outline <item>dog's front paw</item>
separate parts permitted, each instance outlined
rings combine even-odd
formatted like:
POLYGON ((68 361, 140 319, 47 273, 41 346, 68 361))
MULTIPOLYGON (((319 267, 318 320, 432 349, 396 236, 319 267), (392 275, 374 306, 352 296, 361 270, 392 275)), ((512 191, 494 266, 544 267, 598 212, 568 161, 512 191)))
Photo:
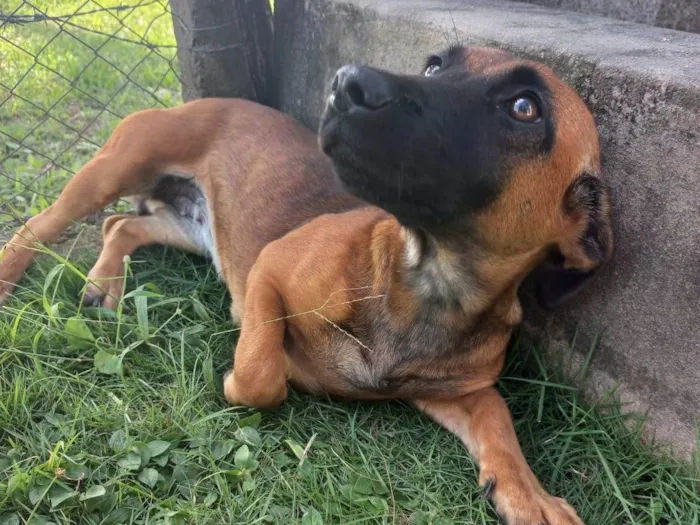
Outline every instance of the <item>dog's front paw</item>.
POLYGON ((482 471, 481 478, 485 496, 491 500, 499 514, 507 525, 585 525, 574 509, 564 499, 551 496, 541 486, 530 470, 523 472, 513 472, 501 471, 497 474, 492 472, 482 471))
POLYGON ((239 399, 235 385, 233 375, 233 369, 230 369, 224 374, 223 379, 224 396, 229 405, 235 406, 240 404, 239 399))
POLYGON ((287 387, 286 382, 279 384, 275 384, 254 378, 249 381, 245 381, 245 376, 242 380, 235 380, 233 369, 225 373, 223 379, 223 383, 224 395, 229 405, 236 406, 244 406, 262 409, 273 409, 282 404, 287 397, 287 387))

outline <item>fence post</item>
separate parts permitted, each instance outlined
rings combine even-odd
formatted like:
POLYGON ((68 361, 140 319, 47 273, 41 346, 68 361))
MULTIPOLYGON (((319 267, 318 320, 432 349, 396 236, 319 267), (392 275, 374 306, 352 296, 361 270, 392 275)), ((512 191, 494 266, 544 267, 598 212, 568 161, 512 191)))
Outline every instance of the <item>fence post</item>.
POLYGON ((269 0, 170 0, 181 71, 183 99, 188 100, 207 97, 242 97, 275 106, 275 88, 272 68, 273 22, 269 0))

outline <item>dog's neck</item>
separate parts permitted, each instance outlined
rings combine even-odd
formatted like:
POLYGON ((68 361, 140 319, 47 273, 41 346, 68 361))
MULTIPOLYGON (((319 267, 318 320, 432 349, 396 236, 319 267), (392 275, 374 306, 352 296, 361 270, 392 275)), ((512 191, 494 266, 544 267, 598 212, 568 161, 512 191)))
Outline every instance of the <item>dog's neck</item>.
POLYGON ((491 309, 509 324, 519 324, 522 314, 516 292, 525 275, 522 271, 522 261, 510 261, 496 257, 468 235, 462 236, 458 241, 442 239, 422 230, 402 227, 400 236, 402 240, 400 266, 403 283, 410 288, 421 302, 452 310, 461 310, 467 318, 476 319, 491 309))
POLYGON ((435 238, 423 230, 403 227, 401 231, 404 242, 402 252, 401 264, 405 284, 410 287, 421 301, 432 303, 448 307, 456 307, 465 302, 472 303, 478 300, 481 295, 472 264, 464 258, 438 244, 435 238))

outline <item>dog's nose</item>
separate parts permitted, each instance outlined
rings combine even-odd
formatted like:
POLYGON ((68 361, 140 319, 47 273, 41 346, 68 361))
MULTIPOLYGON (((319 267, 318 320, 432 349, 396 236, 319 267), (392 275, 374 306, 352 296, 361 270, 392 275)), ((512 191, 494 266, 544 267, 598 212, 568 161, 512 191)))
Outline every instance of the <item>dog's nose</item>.
POLYGON ((358 108, 371 111, 375 111, 387 105, 391 101, 390 86, 387 78, 381 72, 362 66, 347 65, 339 69, 334 78, 332 84, 329 102, 337 111, 348 111, 354 108, 358 108))

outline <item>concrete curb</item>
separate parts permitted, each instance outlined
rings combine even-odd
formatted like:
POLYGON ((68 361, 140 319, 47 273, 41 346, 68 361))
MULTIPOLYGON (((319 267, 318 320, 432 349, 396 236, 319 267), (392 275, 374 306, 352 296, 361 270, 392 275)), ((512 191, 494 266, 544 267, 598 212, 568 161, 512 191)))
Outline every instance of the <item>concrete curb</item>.
POLYGON ((602 333, 602 342, 591 364, 591 373, 584 387, 595 397, 615 388, 631 409, 649 413, 648 433, 671 445, 678 456, 689 458, 696 445, 696 425, 700 415, 700 187, 700 36, 515 2, 424 0, 289 0, 278 4, 276 46, 281 60, 280 107, 315 129, 330 79, 337 67, 349 62, 360 62, 402 72, 418 72, 427 54, 456 42, 503 47, 522 57, 542 60, 580 91, 595 114, 600 131, 605 175, 613 187, 617 247, 613 261, 576 303, 548 315, 527 304, 527 324, 552 342, 551 350, 569 345, 574 330, 578 330, 578 346, 571 361, 580 365, 593 335, 602 333))
POLYGON ((695 0, 645 0, 641 1, 629 0, 519 0, 544 6, 577 11, 634 22, 691 32, 700 33, 700 4, 695 0))

